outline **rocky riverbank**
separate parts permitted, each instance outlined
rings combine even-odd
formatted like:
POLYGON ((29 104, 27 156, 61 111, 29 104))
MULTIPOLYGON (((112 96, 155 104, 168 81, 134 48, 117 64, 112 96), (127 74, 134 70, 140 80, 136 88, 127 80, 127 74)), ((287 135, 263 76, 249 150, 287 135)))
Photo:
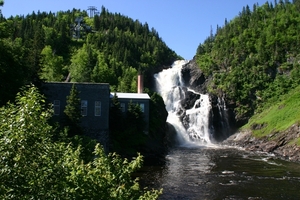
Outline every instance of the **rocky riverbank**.
POLYGON ((232 135, 221 143, 224 145, 234 146, 243 148, 250 151, 259 151, 264 152, 273 153, 277 156, 286 160, 296 162, 300 162, 300 146, 296 144, 296 143, 300 136, 300 124, 295 124, 285 131, 281 132, 275 132, 264 137, 260 138, 254 136, 251 130, 242 131, 238 131, 238 132, 232 135))

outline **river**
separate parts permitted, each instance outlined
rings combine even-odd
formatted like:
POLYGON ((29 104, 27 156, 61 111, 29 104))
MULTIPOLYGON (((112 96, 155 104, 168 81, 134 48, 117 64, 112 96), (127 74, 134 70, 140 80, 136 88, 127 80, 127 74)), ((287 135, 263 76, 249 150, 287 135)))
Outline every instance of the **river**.
POLYGON ((279 199, 300 199, 300 164, 281 160, 272 155, 249 152, 233 148, 213 147, 199 147, 195 148, 173 148, 165 158, 165 164, 158 166, 147 166, 143 168, 143 172, 141 178, 142 185, 151 188, 163 188, 163 193, 159 199, 178 200, 231 199, 268 199, 272 200, 279 199))
MULTIPOLYGON (((165 158, 163 165, 149 166, 144 167, 141 176, 141 185, 156 189, 163 188, 163 193, 159 199, 165 200, 175 200, 232 199, 300 199, 300 164, 281 160, 272 155, 268 154, 248 152, 241 149, 226 147, 215 145, 214 134, 217 134, 210 121, 212 108, 209 95, 197 93, 188 84, 183 81, 182 72, 182 68, 188 61, 175 61, 172 66, 155 75, 156 91, 163 97, 168 113, 168 117, 167 122, 174 127, 177 134, 177 142, 180 147, 171 149, 169 153, 165 158), (187 96, 187 92, 191 92, 200 97, 195 102, 194 106, 187 108, 182 103, 187 96)), ((226 129, 226 115, 222 115, 222 112, 226 112, 226 105, 220 106, 220 116, 224 116, 221 130, 226 129)))

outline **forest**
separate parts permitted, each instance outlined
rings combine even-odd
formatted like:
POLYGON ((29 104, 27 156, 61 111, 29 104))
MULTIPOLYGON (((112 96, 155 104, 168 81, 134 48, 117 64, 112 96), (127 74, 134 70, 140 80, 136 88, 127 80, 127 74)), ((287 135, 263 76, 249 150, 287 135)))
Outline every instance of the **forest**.
POLYGON ((164 65, 169 65, 175 60, 180 58, 177 54, 166 45, 154 28, 150 28, 147 23, 143 24, 137 20, 134 20, 118 13, 112 13, 102 6, 100 14, 90 18, 86 11, 74 9, 65 12, 61 11, 57 13, 35 12, 26 16, 12 16, 6 19, 1 14, 0 19, 0 50, 1 54, 0 65, 0 106, 12 100, 21 87, 29 83, 39 84, 43 81, 59 81, 82 82, 110 83, 111 91, 118 92, 136 92, 137 78, 137 73, 143 73, 145 77, 145 86, 149 87, 151 76, 160 67, 164 65))
POLYGON ((245 6, 239 14, 229 22, 225 19, 224 26, 221 27, 217 26, 216 32, 211 34, 205 41, 198 46, 196 56, 197 63, 205 75, 210 78, 209 87, 209 92, 225 98, 230 104, 234 104, 236 118, 247 119, 257 112, 279 100, 281 96, 292 90, 300 84, 300 37, 299 33, 300 29, 300 0, 294 0, 293 2, 281 0, 277 2, 276 0, 272 3, 268 2, 261 6, 254 4, 252 8, 245 6))

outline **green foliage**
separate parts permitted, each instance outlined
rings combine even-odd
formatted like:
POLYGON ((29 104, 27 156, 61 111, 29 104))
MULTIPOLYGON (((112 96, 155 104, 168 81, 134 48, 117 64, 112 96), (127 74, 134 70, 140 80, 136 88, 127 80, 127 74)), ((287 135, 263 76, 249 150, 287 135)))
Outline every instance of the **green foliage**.
POLYGON ((41 79, 43 79, 47 81, 62 81, 63 75, 63 60, 62 56, 56 56, 51 47, 47 45, 42 51, 41 53, 42 57, 41 60, 41 64, 42 66, 40 75, 41 79))
POLYGON ((117 96, 115 94, 112 100, 112 105, 110 109, 110 118, 109 122, 110 130, 110 135, 112 146, 111 148, 118 153, 122 154, 124 156, 131 156, 136 154, 136 152, 139 152, 145 143, 146 140, 145 127, 144 115, 139 104, 129 103, 127 111, 123 113, 121 109, 120 103, 117 96))
POLYGON ((64 112, 65 116, 65 120, 64 125, 65 126, 69 128, 68 133, 69 136, 79 135, 83 133, 80 127, 80 119, 82 118, 81 111, 81 101, 79 97, 79 92, 76 88, 75 84, 73 84, 69 96, 67 96, 67 103, 64 112))
POLYGON ((137 70, 131 67, 127 68, 123 67, 122 66, 123 76, 118 78, 119 83, 118 90, 118 91, 123 92, 131 92, 133 93, 137 91, 137 74, 138 74, 137 70))
POLYGON ((110 68, 109 67, 105 60, 103 53, 98 53, 96 66, 93 69, 91 77, 92 81, 92 82, 103 83, 110 83, 111 86, 115 86, 119 83, 117 83, 117 78, 115 72, 110 68))
POLYGON ((21 63, 25 58, 25 50, 22 44, 22 39, 18 38, 14 40, 8 39, 0 39, 0 55, 1 53, 0 62, 0 105, 4 105, 8 100, 13 100, 20 87, 25 83, 30 73, 26 66, 21 63))
POLYGON ((151 75, 159 66, 168 65, 178 58, 175 52, 167 47, 154 28, 150 29, 147 23, 143 24, 136 20, 135 21, 123 15, 109 12, 103 7, 101 13, 93 18, 88 18, 87 12, 76 9, 54 13, 39 12, 30 14, 26 16, 17 16, 6 19, 0 16, 0 61, 0 74, 1 78, 0 93, 0 105, 4 105, 8 101, 13 99, 21 86, 31 83, 37 84, 42 79, 48 81, 61 81, 67 78, 74 82, 107 82, 118 91, 129 92, 136 91, 136 80, 137 72, 140 71, 144 73, 146 78, 145 85, 150 84, 151 75), (90 31, 83 33, 84 39, 74 40, 71 25, 75 23, 75 19, 81 15, 87 24, 94 27, 93 33, 90 31))
POLYGON ((280 99, 277 99, 276 103, 270 104, 260 113, 255 114, 250 120, 248 124, 243 128, 249 128, 256 125, 261 125, 259 126, 263 127, 257 130, 253 130, 255 135, 258 137, 260 137, 279 131, 284 131, 292 125, 296 123, 299 123, 300 119, 300 100, 299 102, 300 96, 300 86, 292 90, 288 93, 280 97, 280 99))
POLYGON ((131 174, 140 168, 143 162, 141 154, 131 161, 121 159, 118 155, 114 154, 105 155, 104 150, 97 144, 95 148, 92 161, 85 164, 81 158, 81 147, 73 148, 71 144, 67 144, 59 141, 53 142, 51 136, 55 130, 47 123, 51 115, 50 110, 45 109, 43 97, 40 95, 35 87, 30 87, 17 95, 16 101, 16 105, 9 104, 5 107, 0 108, 0 152, 1 156, 0 165, 0 177, 1 181, 0 190, 0 198, 3 199, 157 199, 161 191, 153 190, 151 191, 141 190, 137 181, 132 179, 131 174))
POLYGON ((150 118, 149 122, 149 126, 150 130, 149 131, 151 135, 156 135, 157 132, 159 132, 159 130, 162 126, 163 128, 168 114, 167 113, 163 99, 158 93, 154 92, 151 96, 150 103, 150 114, 149 118, 150 118), (163 112, 164 111, 166 112, 163 112))
POLYGON ((64 170, 61 161, 60 156, 65 153, 59 151, 60 145, 55 145, 50 142, 52 127, 47 124, 47 120, 52 114, 43 109, 41 102, 43 99, 38 93, 36 88, 32 87, 24 92, 24 96, 19 93, 16 99, 17 105, 8 104, 7 107, 1 108, 0 121, 1 121, 0 136, 0 144, 1 142, 0 153, 2 158, 0 162, 1 175, 1 180, 0 193, 1 199, 16 199, 20 198, 29 199, 33 197, 40 198, 54 198, 50 195, 55 195, 55 191, 62 192, 60 182, 58 179, 64 175, 64 170), (60 163, 60 168, 55 164, 60 163))
POLYGON ((261 109, 266 103, 274 101, 284 94, 294 88, 299 84, 300 76, 298 76, 299 70, 299 41, 298 33, 300 29, 298 25, 300 22, 300 16, 296 1, 292 3, 285 1, 274 6, 268 2, 259 7, 255 5, 252 12, 247 5, 238 16, 222 27, 218 27, 216 33, 207 38, 204 42, 198 46, 196 58, 199 66, 207 77, 212 77, 209 87, 210 93, 221 94, 226 94, 227 99, 234 102, 236 106, 235 113, 236 111, 237 118, 250 117, 257 109, 261 109))
POLYGON ((84 44, 82 48, 77 50, 71 59, 70 71, 71 75, 71 80, 75 82, 90 82, 91 80, 91 75, 96 62, 97 55, 95 49, 91 48, 91 46, 84 44))
MULTIPOLYGON (((158 35, 158 34, 153 27, 150 31, 147 22, 143 25, 138 20, 134 21, 129 18, 116 13, 115 14, 111 13, 103 7, 102 8, 100 15, 93 18, 96 33, 87 35, 86 45, 90 45, 95 49, 99 50, 98 54, 102 54, 104 59, 100 59, 103 64, 99 67, 105 66, 105 73, 109 72, 109 73, 113 72, 114 76, 109 81, 110 85, 114 85, 117 86, 117 91, 128 92, 136 91, 136 80, 132 76, 137 76, 137 71, 143 71, 146 75, 145 77, 158 67, 167 64, 171 64, 175 59, 179 58, 174 51, 170 50, 158 35)), ((149 81, 150 80, 145 80, 145 87, 149 81)))

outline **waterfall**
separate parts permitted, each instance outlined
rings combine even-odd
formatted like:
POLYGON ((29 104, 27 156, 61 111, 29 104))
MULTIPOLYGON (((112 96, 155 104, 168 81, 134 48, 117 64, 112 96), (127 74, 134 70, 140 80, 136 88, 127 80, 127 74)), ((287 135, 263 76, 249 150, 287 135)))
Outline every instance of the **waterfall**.
POLYGON ((177 138, 181 146, 200 145, 210 145, 212 140, 211 136, 212 128, 210 128, 210 122, 211 104, 209 96, 205 94, 201 94, 196 92, 188 87, 184 84, 181 72, 183 65, 187 63, 184 59, 179 61, 175 61, 171 68, 166 69, 159 73, 154 75, 156 83, 156 88, 157 92, 161 95, 165 103, 168 114, 167 122, 173 125, 177 133, 177 138), (192 95, 197 97, 193 105, 189 107, 185 105, 185 100, 189 94, 193 94, 192 95))
POLYGON ((219 132, 219 137, 222 139, 224 139, 230 136, 230 127, 228 118, 228 110, 226 106, 226 104, 224 98, 222 98, 218 97, 217 102, 218 102, 217 105, 219 117, 219 125, 220 129, 219 132))

